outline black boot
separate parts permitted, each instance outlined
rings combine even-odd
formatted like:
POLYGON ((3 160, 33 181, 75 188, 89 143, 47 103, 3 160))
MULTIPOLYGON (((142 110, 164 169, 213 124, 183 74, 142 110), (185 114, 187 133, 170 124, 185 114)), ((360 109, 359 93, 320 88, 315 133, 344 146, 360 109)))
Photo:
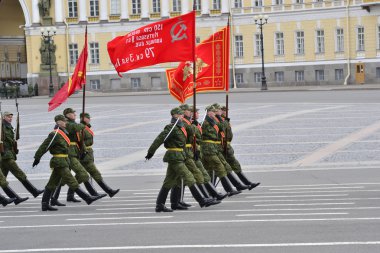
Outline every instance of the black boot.
POLYGON ((156 206, 155 211, 158 212, 173 212, 173 210, 169 208, 166 207, 165 204, 167 197, 168 194, 170 189, 168 189, 164 187, 162 187, 157 197, 156 206))
POLYGON ((54 193, 51 198, 51 206, 66 206, 66 205, 62 203, 58 200, 59 198, 60 193, 61 189, 61 185, 59 185, 54 192, 54 193))
POLYGON ((188 208, 180 203, 181 193, 181 188, 179 187, 173 187, 171 190, 170 199, 171 205, 171 209, 174 210, 187 210, 188 208))
POLYGON ((247 189, 251 190, 261 184, 259 183, 261 182, 255 183, 253 183, 249 180, 248 179, 243 173, 244 172, 238 172, 240 173, 236 173, 239 178, 244 184, 249 186, 249 188, 247 189))
POLYGON ((207 182, 205 185, 208 191, 212 196, 213 197, 217 199, 218 200, 222 200, 229 195, 227 193, 223 194, 218 192, 214 185, 210 182, 207 182))
POLYGON ((89 194, 93 196, 100 196, 100 198, 102 198, 108 195, 106 194, 99 194, 96 190, 92 185, 90 181, 86 181, 88 182, 84 182, 85 187, 89 194))
POLYGON ((41 205, 42 207, 42 211, 57 211, 58 209, 53 207, 49 204, 52 193, 49 189, 45 188, 44 195, 43 193, 41 205))
POLYGON ((203 197, 201 192, 196 184, 193 184, 193 185, 189 187, 190 191, 191 191, 192 195, 197 202, 199 203, 200 207, 207 207, 211 205, 215 205, 220 203, 220 201, 208 198, 205 198, 203 197))
POLYGON ((17 199, 13 198, 7 198, 0 194, 0 204, 4 206, 4 207, 13 202, 17 199))
POLYGON ((24 186, 34 197, 35 198, 44 192, 44 190, 39 190, 33 185, 31 183, 28 179, 25 179, 25 181, 21 182, 24 186))
POLYGON ((3 189, 7 196, 11 198, 15 198, 14 202, 15 204, 16 205, 29 199, 28 197, 22 198, 15 193, 8 185, 7 187, 3 187, 3 189))
POLYGON ((184 207, 191 207, 192 205, 185 203, 183 199, 184 198, 185 188, 186 187, 182 186, 182 195, 180 195, 180 199, 179 203, 184 207))
POLYGON ((227 192, 228 196, 231 196, 236 195, 240 193, 241 193, 241 191, 237 191, 233 189, 231 183, 228 178, 227 176, 220 178, 221 183, 225 191, 227 192))
POLYGON ((77 193, 79 197, 80 197, 89 205, 93 202, 103 197, 101 195, 97 196, 93 196, 89 195, 85 192, 79 187, 75 190, 75 193, 77 193))
POLYGON ((74 190, 73 190, 69 188, 67 194, 67 202, 72 202, 76 203, 81 202, 81 201, 75 198, 74 194, 74 190))
POLYGON ((242 184, 238 178, 235 174, 231 172, 232 173, 228 173, 227 176, 232 184, 233 184, 235 188, 236 186, 236 189, 240 191, 245 190, 249 188, 249 186, 242 184))
POLYGON ((210 198, 210 195, 206 188, 204 184, 198 184, 198 187, 201 192, 205 198, 210 198))
POLYGON ((99 185, 111 198, 118 193, 120 189, 118 189, 114 190, 107 185, 103 180, 102 180, 98 182, 99 185))

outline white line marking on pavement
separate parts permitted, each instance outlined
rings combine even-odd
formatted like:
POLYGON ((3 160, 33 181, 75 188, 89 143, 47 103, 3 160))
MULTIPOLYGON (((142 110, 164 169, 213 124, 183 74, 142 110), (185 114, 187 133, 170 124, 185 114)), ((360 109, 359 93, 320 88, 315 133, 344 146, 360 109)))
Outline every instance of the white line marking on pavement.
POLYGON ((186 221, 165 221, 159 222, 155 221, 149 222, 136 222, 114 223, 94 223, 84 224, 80 223, 72 224, 61 224, 39 225, 34 225, 12 226, 0 226, 0 229, 10 229, 43 228, 47 228, 72 227, 107 226, 114 226, 137 225, 179 225, 188 224, 195 225, 200 224, 231 223, 236 223, 259 222, 301 222, 328 221, 326 222, 335 221, 380 221, 380 217, 360 217, 358 218, 319 218, 297 219, 257 219, 251 220, 247 219, 239 220, 220 220, 186 221))
POLYGON ((365 138, 376 132, 380 129, 380 121, 377 122, 355 132, 350 134, 339 140, 324 147, 319 149, 307 156, 293 163, 294 166, 305 166, 310 165, 324 158, 329 156, 339 150, 344 148, 349 145, 355 142, 365 138))
MULTIPOLYGON (((380 190, 337 190, 321 191, 317 190, 311 191, 291 191, 293 189, 287 189, 290 191, 283 192, 280 193, 286 194, 299 193, 336 193, 353 192, 379 192, 380 190)), ((279 194, 280 192, 269 192, 265 194, 271 194, 271 193, 275 194, 279 194)))
POLYGON ((292 195, 274 196, 247 196, 244 198, 256 198, 254 199, 261 198, 290 198, 307 197, 339 197, 348 196, 348 194, 326 194, 324 195, 292 195))
POLYGON ((347 246, 352 245, 356 246, 379 245, 380 241, 353 241, 349 242, 331 242, 291 243, 275 243, 247 244, 222 244, 200 245, 167 245, 133 246, 124 246, 102 247, 63 248, 50 248, 24 249, 4 250, 0 250, 0 253, 13 253, 36 252, 51 252, 74 251, 101 251, 130 250, 143 250, 166 249, 185 249, 206 248, 204 249, 213 248, 264 248, 281 247, 279 248, 288 247, 318 247, 322 246, 326 247, 331 246, 347 246))
MULTIPOLYGON (((360 183, 343 183, 325 184, 313 184, 287 185, 265 185, 261 186, 260 184, 260 188, 277 188, 281 187, 285 188, 302 187, 306 187, 311 186, 309 187, 326 186, 334 186, 353 185, 380 185, 380 183, 376 182, 364 182, 360 183)), ((134 190, 137 191, 139 190, 134 190)))
POLYGON ((268 214, 262 213, 264 214, 238 214, 234 216, 241 217, 259 216, 304 216, 321 215, 347 215, 350 213, 280 213, 272 214, 274 213, 268 214))
MULTIPOLYGON (((344 186, 340 187, 325 187, 311 188, 307 187, 309 188, 292 188, 292 190, 317 190, 334 189, 362 189, 365 187, 363 186, 344 186)), ((271 191, 282 191, 285 189, 268 189, 271 191)))
POLYGON ((257 207, 264 206, 262 207, 269 206, 307 206, 330 205, 353 205, 356 203, 352 202, 345 202, 341 203, 316 203, 298 204, 266 204, 261 204, 253 205, 257 207))
POLYGON ((138 217, 113 217, 95 218, 85 218, 79 219, 81 218, 73 219, 65 219, 68 221, 77 221, 94 220, 113 220, 130 219, 163 219, 172 218, 175 216, 142 216, 138 217))

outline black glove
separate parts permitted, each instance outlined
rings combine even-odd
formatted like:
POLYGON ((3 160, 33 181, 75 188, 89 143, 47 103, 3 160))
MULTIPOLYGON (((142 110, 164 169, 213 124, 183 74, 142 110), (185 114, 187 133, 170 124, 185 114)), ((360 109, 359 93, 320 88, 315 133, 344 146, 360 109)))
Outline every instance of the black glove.
POLYGON ((15 149, 14 151, 16 155, 17 154, 19 153, 19 149, 15 149))
POLYGON ((83 160, 87 154, 87 152, 84 152, 80 154, 80 160, 83 160))
POLYGON ((41 159, 35 159, 33 163, 32 167, 34 167, 39 164, 40 160, 41 159))
POLYGON ((144 157, 148 160, 152 158, 154 154, 149 152, 148 152, 146 156, 144 157))
POLYGON ((197 161, 200 159, 200 151, 198 150, 194 152, 194 160, 197 161))
POLYGON ((196 120, 193 120, 192 124, 196 126, 200 123, 196 120))

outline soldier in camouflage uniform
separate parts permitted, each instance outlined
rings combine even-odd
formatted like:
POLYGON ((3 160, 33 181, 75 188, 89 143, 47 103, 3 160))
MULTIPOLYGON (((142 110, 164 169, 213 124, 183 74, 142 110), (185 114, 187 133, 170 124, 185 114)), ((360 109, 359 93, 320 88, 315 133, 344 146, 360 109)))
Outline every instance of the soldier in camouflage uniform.
POLYGON ((202 126, 202 139, 201 146, 202 162, 207 171, 211 174, 215 173, 216 176, 220 178, 222 185, 225 190, 230 196, 238 194, 242 191, 248 187, 238 183, 234 184, 238 191, 236 191, 232 188, 230 180, 228 175, 231 173, 232 169, 225 160, 221 151, 222 142, 223 130, 223 126, 217 122, 215 116, 215 112, 218 110, 212 106, 209 106, 206 108, 207 112, 207 116, 206 116, 202 126))
MULTIPOLYGON (((84 154, 80 152, 80 143, 82 136, 82 132, 85 128, 85 125, 76 123, 75 121, 76 117, 75 111, 71 108, 67 108, 63 111, 63 115, 67 118, 66 131, 68 132, 67 136, 69 137, 70 141, 69 151, 70 169, 75 172, 75 177, 79 184, 84 183, 87 190, 92 196, 99 196, 103 197, 107 194, 98 194, 89 181, 90 177, 86 170, 81 164, 79 158, 84 154)), ((64 206, 58 201, 61 185, 59 185, 54 193, 52 197, 52 205, 64 206)), ((81 202, 74 197, 74 192, 70 187, 67 193, 67 201, 70 202, 81 202)), ((86 149, 83 145, 82 149, 86 149)))
POLYGON ((225 125, 225 134, 226 142, 225 144, 227 149, 224 153, 226 159, 232 168, 233 171, 237 174, 239 178, 244 184, 249 186, 248 190, 250 190, 258 186, 261 183, 254 183, 249 180, 242 171, 241 165, 234 155, 234 150, 231 144, 233 137, 232 129, 231 126, 230 122, 230 118, 226 118, 226 112, 227 108, 223 105, 221 108, 221 120, 225 125))
MULTIPOLYGON (((185 164, 192 173, 197 182, 198 186, 202 193, 206 198, 210 198, 210 196, 217 199, 217 200, 221 200, 227 196, 226 194, 222 194, 218 193, 213 184, 210 183, 211 179, 207 172, 204 168, 199 158, 199 151, 193 151, 194 141, 201 138, 200 134, 196 135, 199 130, 196 125, 199 124, 196 120, 193 123, 191 118, 193 113, 192 108, 188 104, 184 104, 179 107, 184 111, 184 115, 182 120, 185 126, 185 128, 188 134, 187 139, 185 153, 186 151, 186 156, 185 164)), ((173 203, 172 196, 176 191, 172 189, 171 201, 173 210, 173 203)), ((176 186, 177 192, 177 196, 180 196, 181 190, 176 186)), ((178 197, 173 199, 175 204, 175 201, 178 197)), ((176 206, 174 203, 174 207, 176 206)))
POLYGON ((118 190, 120 189, 114 190, 111 188, 105 183, 101 174, 97 168, 94 162, 94 153, 92 147, 94 140, 94 133, 91 128, 90 119, 91 121, 89 113, 84 113, 86 114, 80 113, 81 122, 84 126, 85 124, 84 137, 84 141, 86 148, 86 153, 80 160, 80 161, 82 165, 91 176, 99 185, 111 198, 120 191, 118 190))
POLYGON ((215 204, 214 200, 205 198, 200 191, 192 174, 185 165, 186 154, 184 150, 186 146, 187 133, 182 122, 183 111, 178 107, 171 109, 172 120, 170 124, 166 125, 164 129, 156 138, 148 150, 148 152, 145 158, 149 160, 152 158, 156 150, 164 143, 164 145, 167 150, 164 156, 163 161, 168 163, 166 175, 161 189, 158 195, 155 212, 172 212, 172 209, 166 207, 165 204, 167 196, 171 188, 172 188, 178 184, 179 180, 183 180, 185 185, 188 186, 193 196, 201 207, 208 206, 215 204))
MULTIPOLYGON (((2 132, 2 136, 4 148, 4 153, 2 154, 1 169, 4 176, 7 177, 8 173, 11 172, 24 186, 35 198, 43 192, 43 190, 39 190, 33 185, 31 183, 27 178, 26 174, 20 169, 16 162, 18 151, 17 146, 17 142, 15 139, 15 134, 14 129, 12 125, 13 114, 9 112, 3 112, 2 132)), ((6 190, 4 189, 7 195, 12 198, 18 198, 13 191, 10 191, 10 188, 6 190)), ((19 198, 17 202, 22 199, 19 198)))
POLYGON ((54 119, 57 125, 40 146, 36 152, 34 158, 33 167, 39 163, 42 156, 49 150, 52 155, 50 162, 50 167, 53 169, 49 180, 46 186, 42 199, 42 211, 56 211, 57 209, 51 206, 49 202, 53 191, 54 191, 59 184, 67 184, 72 191, 75 191, 89 206, 94 201, 100 198, 100 196, 90 196, 80 188, 78 182, 71 173, 69 168, 70 164, 69 153, 70 140, 67 135, 68 133, 65 128, 67 123, 66 118, 62 115, 57 115, 54 119))

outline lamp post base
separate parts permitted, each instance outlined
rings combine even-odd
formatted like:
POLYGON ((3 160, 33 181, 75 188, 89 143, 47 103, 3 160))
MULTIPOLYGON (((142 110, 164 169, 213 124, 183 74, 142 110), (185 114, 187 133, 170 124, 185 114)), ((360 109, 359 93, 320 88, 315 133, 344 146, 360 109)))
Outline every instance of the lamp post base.
POLYGON ((261 86, 261 90, 268 90, 267 84, 266 81, 266 77, 264 77, 266 76, 262 77, 261 86))

